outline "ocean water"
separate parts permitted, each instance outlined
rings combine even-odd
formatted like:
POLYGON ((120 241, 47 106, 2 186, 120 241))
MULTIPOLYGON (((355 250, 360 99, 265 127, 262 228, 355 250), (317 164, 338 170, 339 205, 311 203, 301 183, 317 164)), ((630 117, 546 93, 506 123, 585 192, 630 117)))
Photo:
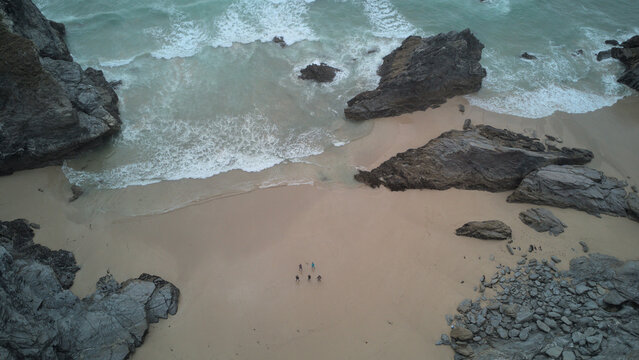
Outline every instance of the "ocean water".
POLYGON ((185 178, 204 178, 237 169, 253 173, 285 162, 298 162, 368 134, 372 124, 348 122, 342 116, 346 101, 358 93, 377 86, 376 70, 384 56, 411 34, 426 36, 469 27, 485 45, 481 62, 488 74, 479 93, 466 96, 470 103, 491 111, 533 118, 545 117, 555 112, 582 113, 611 105, 632 92, 614 80, 623 67, 614 60, 596 61, 594 55, 605 48, 604 39, 624 40, 639 31, 639 0, 594 1, 590 0, 353 0, 38 0, 34 1, 48 18, 65 23, 72 56, 82 65, 102 69, 108 80, 123 80, 118 90, 124 130, 107 145, 66 163, 63 170, 70 181, 85 187, 111 189, 185 178), (342 70, 331 84, 318 84, 297 79, 300 69, 313 62, 325 62, 342 70), (289 46, 283 49, 270 41, 275 36, 283 36, 289 46), (539 57, 536 61, 523 60, 518 56, 525 51, 539 57))

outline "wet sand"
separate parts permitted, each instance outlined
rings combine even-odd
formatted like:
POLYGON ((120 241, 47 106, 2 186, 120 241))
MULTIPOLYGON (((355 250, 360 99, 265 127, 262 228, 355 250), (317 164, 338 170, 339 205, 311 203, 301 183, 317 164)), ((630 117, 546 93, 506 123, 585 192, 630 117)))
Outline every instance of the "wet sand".
POLYGON ((397 152, 422 145, 444 131, 461 128, 464 119, 514 130, 561 136, 563 145, 590 148, 596 155, 590 166, 639 185, 638 143, 639 135, 639 96, 589 114, 557 114, 545 119, 525 119, 486 112, 469 106, 462 98, 453 99, 440 108, 393 118, 376 120, 371 135, 308 160, 316 165, 288 164, 271 171, 318 176, 314 168, 340 164, 350 165, 350 171, 326 168, 327 181, 313 180, 314 185, 282 186, 217 197, 164 213, 129 217, 122 209, 153 207, 158 200, 163 205, 188 197, 189 189, 211 186, 239 178, 264 175, 231 173, 205 180, 185 180, 86 195, 73 203, 68 203, 69 187, 58 167, 22 172, 0 179, 0 219, 24 217, 43 226, 36 233, 36 242, 73 251, 81 267, 72 290, 81 297, 93 291, 95 281, 109 270, 121 281, 144 272, 160 275, 182 289, 179 314, 152 326, 144 344, 132 359, 345 359, 451 359, 451 348, 433 345, 447 328, 443 315, 452 313, 462 298, 479 296, 473 289, 482 275, 491 276, 498 264, 514 265, 531 243, 542 248, 536 257, 558 256, 564 260, 583 254, 577 241, 584 240, 593 252, 600 252, 624 259, 639 259, 639 223, 609 216, 598 218, 575 210, 550 208, 569 228, 557 237, 533 231, 518 220, 518 212, 534 206, 506 203, 507 193, 454 190, 390 192, 386 189, 371 189, 350 181, 355 166, 370 169, 397 152), (503 243, 454 236, 454 230, 467 221, 499 219, 512 226, 516 256, 509 255, 503 243), (324 281, 305 280, 313 260, 324 281), (295 283, 298 263, 305 265, 301 282, 295 283), (456 109, 461 102, 466 108, 464 115, 456 109))

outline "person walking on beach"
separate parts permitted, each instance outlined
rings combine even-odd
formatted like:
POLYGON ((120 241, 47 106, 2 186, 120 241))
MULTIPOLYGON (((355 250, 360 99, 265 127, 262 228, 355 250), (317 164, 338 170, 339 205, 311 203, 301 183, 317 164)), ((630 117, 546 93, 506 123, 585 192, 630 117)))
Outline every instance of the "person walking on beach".
POLYGON ((300 280, 299 275, 296 275, 295 278, 296 278, 296 282, 299 283, 300 280))
POLYGON ((302 264, 299 264, 298 268, 299 268, 300 273, 303 272, 303 268, 302 264))
POLYGON ((322 276, 320 275, 317 276, 317 281, 320 282, 322 281, 322 276))
POLYGON ((313 273, 315 270, 315 264, 316 263, 312 262, 311 266, 312 268, 313 273))
POLYGON ((309 282, 310 280, 311 282, 311 275, 309 274, 307 278, 309 282))

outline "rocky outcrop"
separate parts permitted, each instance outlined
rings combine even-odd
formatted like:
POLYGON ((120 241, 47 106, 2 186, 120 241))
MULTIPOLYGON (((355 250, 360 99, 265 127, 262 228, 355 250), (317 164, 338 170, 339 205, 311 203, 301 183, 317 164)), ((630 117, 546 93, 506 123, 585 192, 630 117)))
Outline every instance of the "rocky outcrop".
POLYGON ((274 36, 272 40, 272 42, 273 42, 280 45, 280 47, 284 48, 285 46, 286 48, 287 44, 282 36, 274 36))
POLYGON ((0 0, 0 174, 57 163, 83 149, 100 143, 106 138, 119 130, 121 122, 117 105, 118 97, 101 72, 91 68, 84 70, 77 63, 73 62, 63 38, 65 26, 47 20, 30 0, 0 0))
POLYGON ((529 60, 536 60, 537 58, 537 57, 526 52, 525 51, 522 55, 521 53, 521 58, 529 60))
POLYGON ((53 251, 41 245, 33 243, 33 231, 25 220, 15 220, 11 222, 0 222, 0 325, 0 358, 9 360, 26 359, 126 359, 143 341, 150 324, 176 313, 178 307, 179 291, 175 286, 159 277, 146 274, 119 284, 110 274, 103 277, 96 283, 97 291, 81 300, 68 290, 71 286, 78 268, 72 253, 62 250, 53 251))
POLYGON ((627 182, 606 176, 600 171, 581 166, 562 166, 550 165, 535 171, 526 176, 514 192, 507 198, 507 202, 520 202, 547 205, 563 208, 573 208, 584 211, 594 215, 605 214, 616 216, 632 216, 632 210, 629 204, 633 202, 633 198, 629 197, 625 189, 627 182))
POLYGON ((371 171, 359 171, 355 179, 372 187, 383 185, 392 190, 420 189, 424 188, 443 190, 451 187, 465 189, 496 191, 514 190, 526 175, 537 168, 552 164, 585 164, 593 158, 592 152, 583 149, 567 148, 549 150, 538 140, 513 132, 484 125, 480 125, 473 127, 469 125, 467 131, 451 130, 430 141, 424 146, 398 154, 371 171))
POLYGON ((438 106, 451 97, 476 92, 481 88, 482 79, 486 76, 486 72, 479 62, 484 45, 468 29, 458 32, 449 32, 426 38, 411 36, 405 39, 399 47, 385 57, 377 73, 381 77, 378 87, 374 90, 361 93, 348 101, 345 111, 346 118, 354 120, 363 120, 372 118, 393 116, 438 106))
POLYGON ((611 57, 617 59, 625 66, 625 70, 617 80, 620 83, 639 91, 639 35, 636 35, 620 44, 621 47, 615 47, 609 50, 603 51, 597 54, 597 60, 599 61, 611 57))
POLYGON ((549 210, 542 208, 532 208, 520 213, 519 217, 522 222, 538 232, 548 232, 555 236, 564 232, 566 225, 549 210))
POLYGON ((449 336, 443 333, 438 344, 451 346, 457 354, 455 358, 490 359, 636 359, 639 351, 639 261, 623 262, 615 258, 599 254, 571 259, 569 272, 558 272, 552 261, 522 260, 515 268, 499 265, 497 273, 490 279, 481 278, 480 288, 492 287, 497 294, 489 299, 483 297, 474 301, 467 299, 462 302, 464 311, 454 317, 446 316, 452 328, 449 336), (464 334, 463 341, 458 334, 464 334))
POLYGON ((465 224, 456 230, 456 235, 460 236, 464 236, 487 240, 505 240, 511 238, 512 232, 510 227, 501 221, 497 220, 491 220, 487 221, 473 221, 465 224))
POLYGON ((330 66, 324 63, 318 64, 310 64, 305 69, 301 69, 299 78, 303 80, 313 80, 317 82, 331 82, 335 77, 337 72, 341 71, 341 70, 330 66))

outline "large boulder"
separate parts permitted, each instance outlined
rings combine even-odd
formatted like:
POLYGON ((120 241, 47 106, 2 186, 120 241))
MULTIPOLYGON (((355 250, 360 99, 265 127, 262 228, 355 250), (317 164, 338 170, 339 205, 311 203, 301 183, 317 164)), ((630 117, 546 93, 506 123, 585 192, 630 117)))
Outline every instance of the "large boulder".
POLYGON ((63 38, 64 26, 47 20, 30 0, 0 0, 0 89, 0 174, 9 174, 13 171, 55 164, 85 148, 98 144, 119 130, 121 123, 118 108, 118 97, 101 72, 91 68, 84 70, 72 60, 63 38))
POLYGON ((372 187, 383 185, 394 191, 425 188, 443 190, 451 187, 465 189, 496 191, 514 190, 524 177, 533 170, 551 164, 585 164, 593 158, 592 152, 583 149, 567 148, 546 150, 545 146, 538 140, 507 130, 484 125, 479 125, 462 131, 452 130, 444 133, 421 147, 398 154, 371 171, 360 171, 355 175, 355 179, 372 187))
POLYGON ((612 177, 607 177, 600 171, 581 166, 564 166, 550 165, 532 172, 526 176, 514 192, 507 198, 508 202, 518 202, 548 205, 563 208, 573 208, 584 211, 594 215, 605 214, 616 216, 629 216, 630 211, 628 203, 632 201, 625 190, 626 182, 612 177))
POLYGON ((564 232, 566 225, 549 210, 542 208, 532 208, 519 213, 519 217, 522 222, 538 232, 548 232, 555 236, 564 232))
POLYGON ((345 111, 346 118, 356 120, 393 116, 425 109, 439 105, 454 96, 477 92, 481 87, 482 79, 486 76, 486 72, 479 62, 484 45, 467 29, 459 32, 441 33, 435 36, 424 38, 417 36, 411 36, 405 39, 400 46, 383 59, 383 63, 378 70, 378 74, 381 78, 378 87, 374 90, 361 93, 348 101, 345 111))
POLYGON ((511 238, 512 234, 511 228, 500 220, 490 220, 488 221, 472 221, 465 224, 456 230, 456 235, 460 236, 464 236, 487 240, 505 240, 511 238))
POLYGON ((101 359, 119 360, 128 358, 143 341, 150 324, 176 314, 180 291, 172 284, 156 276, 144 274, 137 278, 128 280, 120 284, 108 274, 97 281, 96 292, 81 300, 67 289, 72 285, 75 274, 79 269, 72 253, 62 250, 53 251, 41 245, 33 243, 33 231, 25 220, 15 220, 11 222, 0 222, 0 334, 0 358, 5 359, 101 359))

